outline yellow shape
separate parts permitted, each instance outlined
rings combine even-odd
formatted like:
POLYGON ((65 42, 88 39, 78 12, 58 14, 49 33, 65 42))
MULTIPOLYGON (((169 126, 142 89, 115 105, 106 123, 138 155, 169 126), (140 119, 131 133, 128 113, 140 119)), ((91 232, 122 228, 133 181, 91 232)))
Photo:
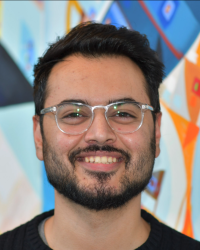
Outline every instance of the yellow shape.
POLYGON ((72 8, 75 7, 75 8, 80 15, 81 19, 80 17, 80 23, 83 18, 85 14, 84 14, 83 10, 80 5, 78 1, 74 0, 76 1, 68 1, 67 9, 66 18, 66 32, 68 33, 70 31, 71 27, 71 16, 72 8))

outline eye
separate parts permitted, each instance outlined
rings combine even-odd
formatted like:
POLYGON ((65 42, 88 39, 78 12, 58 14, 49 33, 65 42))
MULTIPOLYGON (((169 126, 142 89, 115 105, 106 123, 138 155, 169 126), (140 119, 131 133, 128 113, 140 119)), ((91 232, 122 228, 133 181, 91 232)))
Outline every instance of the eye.
POLYGON ((66 115, 62 118, 72 118, 83 117, 85 116, 79 113, 71 113, 66 115))
POLYGON ((80 113, 82 114, 75 112, 69 112, 71 113, 62 114, 62 116, 59 116, 58 119, 59 123, 71 125, 79 125, 89 120, 91 118, 86 115, 88 114, 80 113))
POLYGON ((118 111, 115 115, 115 116, 125 118, 136 118, 134 115, 129 113, 125 112, 118 111))

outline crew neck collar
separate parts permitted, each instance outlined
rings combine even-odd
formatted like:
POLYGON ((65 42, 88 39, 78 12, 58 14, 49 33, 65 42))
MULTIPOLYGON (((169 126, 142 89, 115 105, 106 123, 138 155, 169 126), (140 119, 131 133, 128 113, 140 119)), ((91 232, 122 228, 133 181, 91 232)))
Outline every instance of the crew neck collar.
MULTIPOLYGON (((148 239, 141 246, 134 250, 153 250, 157 249, 160 244, 161 239, 162 235, 162 229, 161 225, 158 221, 158 220, 154 218, 151 214, 147 213, 145 210, 141 210, 141 215, 142 217, 146 222, 150 224, 151 228, 151 230, 148 239)), ((50 217, 54 215, 54 209, 50 211, 46 212, 39 215, 29 222, 28 221, 27 230, 27 234, 28 240, 33 248, 33 249, 42 250, 47 250, 52 249, 45 245, 45 244, 41 238, 38 231, 38 227, 39 223, 46 219, 48 217, 50 217)))

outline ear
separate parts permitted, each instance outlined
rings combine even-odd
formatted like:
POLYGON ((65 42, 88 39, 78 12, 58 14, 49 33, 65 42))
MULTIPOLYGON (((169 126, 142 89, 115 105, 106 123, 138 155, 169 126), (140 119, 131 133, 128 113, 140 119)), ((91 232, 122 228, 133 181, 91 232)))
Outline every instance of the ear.
POLYGON ((37 158, 42 161, 43 161, 43 142, 40 126, 40 120, 39 116, 35 115, 34 117, 33 115, 33 129, 34 139, 36 151, 37 158))
POLYGON ((160 152, 160 144, 161 132, 160 128, 161 130, 161 121, 162 113, 160 112, 156 114, 155 128, 155 132, 156 148, 156 152, 155 157, 157 158, 159 156, 160 152))

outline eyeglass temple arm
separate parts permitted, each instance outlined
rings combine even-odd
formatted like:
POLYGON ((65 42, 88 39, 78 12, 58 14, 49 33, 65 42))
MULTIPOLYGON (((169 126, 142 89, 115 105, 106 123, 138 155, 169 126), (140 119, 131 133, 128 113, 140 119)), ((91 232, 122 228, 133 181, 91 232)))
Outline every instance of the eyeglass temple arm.
POLYGON ((43 109, 40 111, 40 114, 44 115, 45 114, 49 112, 55 112, 56 111, 56 107, 51 107, 43 109))
POLYGON ((147 110, 148 109, 149 110, 154 111, 154 108, 152 106, 145 104, 143 104, 142 107, 143 110, 147 110))

